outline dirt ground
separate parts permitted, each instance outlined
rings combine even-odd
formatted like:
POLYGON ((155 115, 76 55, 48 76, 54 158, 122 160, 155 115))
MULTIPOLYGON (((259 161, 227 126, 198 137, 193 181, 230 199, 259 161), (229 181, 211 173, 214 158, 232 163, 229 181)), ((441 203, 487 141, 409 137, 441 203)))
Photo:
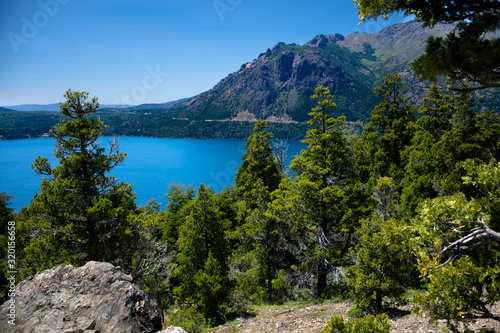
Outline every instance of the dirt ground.
MULTIPOLYGON (((294 308, 268 309, 259 311, 256 317, 252 318, 242 319, 237 322, 222 326, 212 332, 224 333, 249 332, 267 332, 306 333, 319 332, 330 318, 335 315, 342 315, 345 319, 347 316, 347 311, 353 307, 353 303, 346 302, 342 303, 330 303, 294 308)), ((430 332, 442 332, 441 328, 444 326, 444 322, 440 322, 433 326, 428 325, 428 317, 421 317, 411 314, 412 305, 408 305, 395 311, 389 316, 392 326, 391 332, 430 332)), ((500 320, 480 318, 471 326, 476 332, 483 328, 494 328, 496 332, 500 332, 500 320)), ((489 310, 498 318, 500 315, 500 302, 489 310)))

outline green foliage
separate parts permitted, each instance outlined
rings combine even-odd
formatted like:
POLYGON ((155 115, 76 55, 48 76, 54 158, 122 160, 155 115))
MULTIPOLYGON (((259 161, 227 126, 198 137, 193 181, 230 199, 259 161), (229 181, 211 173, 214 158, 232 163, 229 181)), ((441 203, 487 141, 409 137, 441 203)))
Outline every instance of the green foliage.
POLYGON ((197 304, 203 317, 212 320, 218 318, 221 314, 225 313, 224 309, 224 305, 221 301, 225 300, 228 296, 228 285, 227 272, 224 272, 220 264, 210 250, 208 257, 205 262, 204 268, 196 273, 193 278, 194 283, 196 287, 196 294, 197 304))
MULTIPOLYGON (((290 290, 290 284, 288 281, 288 277, 286 272, 283 268, 277 273, 277 277, 271 281, 272 287, 272 289, 279 293, 283 295, 287 295, 289 288, 290 290)), ((284 297, 279 297, 282 298, 284 297)))
POLYGON ((354 306, 354 307, 349 310, 348 310, 347 314, 348 318, 361 318, 366 316, 365 310, 357 306, 354 306))
POLYGON ((498 31, 500 19, 499 9, 500 5, 496 2, 485 0, 471 2, 466 0, 448 2, 444 3, 438 0, 426 1, 413 0, 403 1, 355 0, 355 4, 358 8, 361 21, 381 16, 387 18, 391 13, 402 12, 406 15, 414 15, 418 21, 423 22, 425 26, 433 26, 439 23, 457 23, 456 28, 445 37, 431 37, 427 42, 426 52, 413 63, 413 68, 420 79, 436 81, 438 76, 446 76, 453 84, 468 81, 476 84, 475 89, 482 89, 500 86, 500 77, 498 71, 498 58, 500 54, 500 39, 496 36, 488 40, 487 33, 498 31))
POLYGON ((140 238, 137 243, 131 266, 128 270, 136 284, 143 290, 155 301, 163 316, 163 310, 173 303, 171 288, 171 279, 174 263, 174 257, 173 252, 168 245, 168 242, 161 238, 161 227, 163 223, 164 215, 159 209, 160 205, 152 198, 145 206, 141 208, 138 214, 130 215, 131 222, 139 227, 140 238))
POLYGON ((375 316, 371 315, 363 318, 359 318, 352 321, 345 322, 342 316, 336 315, 331 318, 328 322, 326 326, 321 330, 321 333, 389 333, 392 326, 388 319, 387 315, 379 315, 375 316))
POLYGON ((239 218, 242 222, 235 230, 232 237, 238 239, 238 247, 233 255, 233 267, 236 275, 243 277, 252 277, 254 281, 246 281, 247 285, 241 285, 240 291, 251 292, 244 294, 247 299, 262 300, 262 288, 267 288, 267 300, 282 296, 282 288, 274 288, 272 282, 278 277, 279 261, 275 254, 278 249, 279 232, 277 223, 273 217, 266 214, 268 204, 271 199, 271 193, 277 189, 281 179, 281 174, 277 161, 274 157, 270 134, 265 132, 269 125, 265 122, 260 121, 255 124, 254 133, 248 138, 242 164, 238 169, 235 179, 237 194, 244 200, 239 208, 239 218))
POLYGON ((244 198, 249 209, 254 209, 256 205, 255 190, 265 188, 269 193, 277 189, 281 178, 277 163, 273 155, 273 150, 270 145, 271 135, 264 131, 269 127, 265 121, 260 121, 255 124, 254 133, 248 139, 246 145, 246 151, 242 158, 243 162, 236 173, 235 181, 237 190, 240 196, 244 198), (261 184, 256 184, 257 180, 261 180, 261 184))
POLYGON ((478 162, 488 163, 491 159, 500 160, 500 155, 498 149, 500 142, 500 118, 499 114, 486 111, 479 114, 475 112, 474 108, 477 104, 476 95, 464 92, 454 96, 455 101, 454 106, 454 114, 451 120, 452 125, 450 130, 445 132, 442 136, 439 143, 440 148, 436 152, 439 169, 438 170, 440 187, 443 194, 447 195, 459 191, 463 192, 468 196, 474 195, 466 186, 462 186, 462 179, 465 175, 465 171, 460 164, 468 159, 472 159, 478 162))
POLYGON ((225 236, 225 229, 229 222, 227 214, 224 209, 220 194, 216 196, 210 188, 206 188, 201 184, 198 191, 198 196, 188 205, 186 219, 180 228, 178 242, 177 266, 173 275, 180 281, 180 285, 174 290, 181 304, 185 302, 198 304, 197 310, 204 316, 207 321, 213 323, 221 319, 228 301, 231 284, 228 277, 229 242, 225 236))
POLYGON ((368 312, 381 312, 389 306, 402 301, 408 287, 415 286, 418 281, 418 272, 415 259, 411 252, 408 241, 412 236, 409 232, 404 222, 395 219, 385 220, 375 218, 365 220, 358 231, 359 241, 354 250, 355 264, 347 268, 346 273, 347 281, 353 286, 354 301, 357 307, 368 312))
POLYGON ((297 218, 293 223, 295 232, 304 246, 306 257, 302 263, 317 275, 317 297, 321 296, 326 286, 327 276, 331 263, 343 259, 349 245, 350 236, 354 231, 355 225, 347 216, 350 212, 348 202, 350 188, 349 177, 351 162, 347 141, 342 132, 345 117, 333 118, 332 113, 337 107, 333 101, 333 97, 327 88, 320 86, 312 97, 318 104, 309 115, 311 116, 309 123, 313 128, 308 131, 304 143, 308 145, 307 150, 302 150, 300 155, 293 160, 290 167, 295 172, 296 184, 298 192, 293 205, 298 211, 297 218))
POLYGON ((415 300, 422 308, 429 311, 433 320, 446 319, 448 327, 453 330, 457 329, 459 323, 465 323, 471 319, 470 314, 476 311, 490 315, 487 306, 500 300, 500 291, 498 283, 500 279, 500 258, 497 246, 500 235, 498 231, 498 217, 488 215, 497 211, 499 190, 498 185, 500 165, 496 162, 478 167, 470 160, 466 165, 470 175, 465 178, 466 183, 476 186, 484 196, 469 200, 461 193, 446 197, 440 197, 425 201, 419 206, 418 215, 412 222, 411 228, 416 236, 411 241, 414 248, 418 253, 420 271, 428 278, 427 293, 415 296, 415 300))
POLYGON ((362 134, 361 140, 356 143, 355 150, 357 166, 361 171, 364 179, 369 179, 370 186, 374 186, 376 180, 380 177, 389 177, 393 178, 397 188, 404 175, 404 169, 406 162, 401 154, 404 150, 406 146, 409 146, 414 132, 415 112, 416 107, 409 104, 409 98, 405 96, 408 88, 404 86, 400 74, 389 74, 381 85, 376 88, 378 93, 383 99, 378 106, 375 107, 371 114, 371 119, 362 134))
POLYGON ((500 281, 500 266, 486 266, 474 264, 470 257, 464 256, 438 269, 431 270, 427 277, 429 281, 426 292, 415 295, 413 300, 417 303, 421 305, 421 310, 429 311, 432 320, 442 319, 446 320, 447 326, 453 332, 458 332, 458 327, 459 323, 465 324, 472 320, 471 314, 478 310, 489 314, 486 308, 487 305, 493 305, 500 297, 500 289, 497 282, 500 281))
POLYGON ((40 192, 20 214, 19 229, 25 244, 23 255, 24 274, 28 275, 61 263, 79 265, 89 260, 106 261, 129 268, 134 252, 134 245, 139 237, 138 227, 129 221, 128 216, 136 212, 135 200, 131 185, 117 182, 115 178, 107 175, 113 168, 123 162, 125 154, 119 152, 117 141, 112 142, 108 154, 99 145, 99 138, 106 127, 103 122, 89 117, 99 106, 95 97, 89 102, 87 93, 68 90, 65 95, 66 102, 61 104, 61 112, 64 117, 53 132, 56 139, 55 157, 59 159, 59 164, 53 169, 46 158, 38 157, 32 167, 39 174, 46 177, 41 183, 40 192))
POLYGON ((205 331, 205 329, 209 327, 203 315, 196 311, 196 309, 192 307, 188 307, 186 308, 182 308, 168 315, 167 325, 169 326, 180 327, 189 333, 201 333, 205 331))
POLYGON ((447 94, 435 86, 433 86, 419 111, 423 116, 416 122, 416 131, 410 146, 407 146, 403 154, 408 163, 405 168, 405 176, 402 182, 401 206, 407 216, 414 216, 417 205, 425 198, 433 198, 439 195, 449 195, 460 191, 470 197, 476 195, 475 190, 469 185, 463 183, 461 178, 466 175, 462 164, 468 159, 473 159, 478 162, 487 163, 492 159, 500 160, 498 147, 500 143, 500 118, 498 113, 492 112, 486 110, 480 113, 475 112, 478 102, 475 96, 469 93, 447 94))
POLYGON ((162 233, 162 238, 167 241, 170 249, 173 250, 177 249, 176 243, 179 237, 179 229, 185 220, 186 212, 184 211, 194 197, 196 192, 191 185, 187 186, 187 187, 181 184, 169 183, 165 196, 168 200, 165 213, 163 215, 163 222, 160 226, 162 233))

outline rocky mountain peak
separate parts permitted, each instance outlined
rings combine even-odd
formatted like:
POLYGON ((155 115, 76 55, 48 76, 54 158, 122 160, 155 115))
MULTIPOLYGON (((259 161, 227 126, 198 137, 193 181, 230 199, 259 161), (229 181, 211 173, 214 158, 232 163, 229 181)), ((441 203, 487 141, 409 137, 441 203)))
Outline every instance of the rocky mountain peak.
POLYGON ((326 35, 320 34, 315 37, 304 45, 309 47, 316 48, 324 49, 326 48, 328 44, 333 43, 344 40, 344 36, 340 34, 336 34, 330 35, 326 35))

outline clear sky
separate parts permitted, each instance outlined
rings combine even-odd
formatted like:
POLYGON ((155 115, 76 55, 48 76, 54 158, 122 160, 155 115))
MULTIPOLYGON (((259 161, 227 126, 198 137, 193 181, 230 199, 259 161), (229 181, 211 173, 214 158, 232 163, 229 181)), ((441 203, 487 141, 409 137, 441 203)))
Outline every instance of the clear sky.
POLYGON ((373 21, 358 25, 357 9, 350 0, 93 0, 0 0, 0 106, 23 104, 44 104, 60 102, 66 90, 87 91, 92 96, 96 96, 101 104, 129 104, 160 103, 193 96, 210 89, 225 76, 238 70, 243 63, 249 62, 279 42, 303 44, 317 35, 339 33, 345 35, 355 32, 375 32, 389 25, 400 22, 400 18, 394 16, 387 21, 373 21))

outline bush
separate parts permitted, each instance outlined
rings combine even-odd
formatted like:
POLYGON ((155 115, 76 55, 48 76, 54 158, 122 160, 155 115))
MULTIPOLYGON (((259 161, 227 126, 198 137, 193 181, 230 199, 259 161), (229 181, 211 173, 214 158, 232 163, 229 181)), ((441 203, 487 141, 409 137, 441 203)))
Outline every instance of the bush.
POLYGON ((389 221, 373 218, 363 222, 358 232, 360 240, 354 251, 356 261, 354 265, 346 269, 347 280, 353 287, 354 302, 356 306, 368 312, 375 313, 381 313, 393 304, 403 301, 407 288, 416 286, 418 279, 417 263, 408 245, 407 241, 411 236, 408 232, 404 221, 393 219, 389 221))
POLYGON ((180 327, 184 329, 187 333, 203 333, 204 329, 208 327, 207 323, 202 314, 198 313, 193 307, 189 307, 177 311, 173 313, 168 316, 167 325, 170 326, 180 327))
POLYGON ((372 315, 362 318, 356 319, 353 321, 349 321, 345 322, 342 316, 338 315, 331 318, 328 322, 326 326, 322 329, 321 333, 389 333, 392 326, 388 319, 387 314, 374 316, 372 315))
POLYGON ((355 306, 347 312, 347 316, 350 318, 361 318, 365 316, 366 315, 365 311, 361 308, 357 306, 355 306))
POLYGON ((350 300, 352 296, 352 290, 351 286, 346 283, 340 283, 332 284, 328 284, 323 292, 321 296, 321 299, 327 300, 342 301, 350 300))

